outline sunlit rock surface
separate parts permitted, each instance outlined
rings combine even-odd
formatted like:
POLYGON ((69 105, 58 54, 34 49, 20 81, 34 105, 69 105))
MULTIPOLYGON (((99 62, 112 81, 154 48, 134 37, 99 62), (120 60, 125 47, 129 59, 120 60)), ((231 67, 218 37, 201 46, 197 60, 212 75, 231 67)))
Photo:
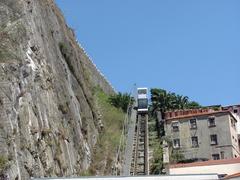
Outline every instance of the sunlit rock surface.
POLYGON ((79 175, 90 166, 92 158, 92 154, 98 135, 100 127, 98 109, 94 102, 93 92, 95 87, 101 87, 105 93, 109 94, 114 93, 113 89, 101 74, 76 41, 73 31, 67 26, 61 13, 55 4, 53 0, 0 0, 0 162, 2 162, 2 176, 7 176, 11 179, 25 180, 31 177, 56 176, 74 176, 79 175))

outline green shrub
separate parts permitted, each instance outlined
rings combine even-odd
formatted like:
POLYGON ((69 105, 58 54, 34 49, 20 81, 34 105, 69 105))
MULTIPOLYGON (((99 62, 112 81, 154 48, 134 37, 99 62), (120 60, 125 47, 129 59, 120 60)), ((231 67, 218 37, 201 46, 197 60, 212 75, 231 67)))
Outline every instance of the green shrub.
POLYGON ((119 109, 110 104, 109 100, 109 96, 104 93, 100 88, 95 88, 94 90, 96 98, 96 102, 102 116, 101 115, 102 122, 104 126, 103 131, 100 133, 97 144, 96 151, 94 154, 94 160, 91 166, 91 172, 93 175, 95 170, 100 170, 102 169, 101 165, 103 161, 107 160, 107 164, 106 166, 105 173, 110 172, 111 168, 119 146, 120 139, 121 137, 123 124, 125 115, 122 110, 119 109))
POLYGON ((173 150, 171 154, 170 159, 171 163, 178 163, 184 160, 185 160, 184 156, 181 152, 177 150, 173 150))
POLYGON ((80 176, 92 176, 92 172, 91 174, 90 170, 87 170, 82 172, 81 171, 80 176))
POLYGON ((157 143, 155 143, 153 147, 153 161, 152 161, 150 169, 152 175, 153 174, 161 174, 163 167, 163 151, 161 146, 159 142, 157 143))
POLYGON ((8 161, 7 157, 6 157, 2 155, 0 155, 0 173, 2 171, 7 167, 7 163, 8 161))
POLYGON ((109 102, 114 106, 117 108, 123 109, 122 110, 126 113, 127 111, 129 106, 133 105, 134 101, 134 98, 129 95, 131 94, 125 93, 118 92, 120 93, 113 95, 112 94, 109 98, 109 102))

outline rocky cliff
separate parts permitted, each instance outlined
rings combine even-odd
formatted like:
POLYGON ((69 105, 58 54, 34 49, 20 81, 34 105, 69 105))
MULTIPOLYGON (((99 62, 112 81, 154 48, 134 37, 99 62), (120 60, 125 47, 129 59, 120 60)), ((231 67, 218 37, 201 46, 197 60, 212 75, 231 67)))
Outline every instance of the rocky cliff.
POLYGON ((9 176, 9 179, 29 179, 30 177, 51 176, 70 176, 79 175, 87 169, 91 164, 93 151, 100 131, 103 125, 101 119, 99 110, 95 103, 94 88, 98 87, 108 94, 114 93, 113 89, 91 61, 76 41, 73 31, 67 26, 63 17, 60 11, 56 6, 53 0, 0 0, 0 169, 5 176, 9 176))

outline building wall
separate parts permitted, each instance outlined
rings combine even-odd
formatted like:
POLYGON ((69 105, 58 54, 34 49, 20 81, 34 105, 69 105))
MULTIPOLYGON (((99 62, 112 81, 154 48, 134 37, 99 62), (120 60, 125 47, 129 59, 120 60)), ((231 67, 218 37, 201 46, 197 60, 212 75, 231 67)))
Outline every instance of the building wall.
POLYGON ((167 135, 172 140, 176 138, 180 138, 180 147, 179 151, 185 156, 185 159, 200 158, 212 159, 212 154, 219 154, 221 159, 220 153, 224 151, 224 158, 231 158, 235 155, 239 156, 239 152, 234 151, 233 145, 237 147, 236 143, 233 143, 232 136, 237 136, 236 131, 231 127, 230 122, 230 113, 219 113, 214 115, 215 119, 216 127, 208 127, 208 116, 200 116, 196 117, 197 123, 197 129, 190 129, 190 124, 189 120, 193 118, 188 118, 179 120, 179 119, 173 120, 179 122, 179 132, 172 132, 172 121, 167 121, 165 124, 166 137, 167 135), (218 145, 211 145, 210 138, 210 134, 217 134, 218 145), (199 146, 195 148, 192 147, 192 143, 191 138, 193 136, 198 136, 198 142, 199 146))
POLYGON ((237 120, 237 131, 239 135, 240 133, 240 105, 237 105, 233 106, 223 107, 223 110, 227 110, 231 111, 233 115, 237 120), (237 110, 237 112, 234 112, 234 110, 237 110))
POLYGON ((204 173, 205 174, 210 173, 225 174, 229 174, 227 175, 238 173, 240 169, 240 163, 237 163, 233 164, 222 164, 218 165, 204 166, 184 167, 174 168, 170 168, 170 175, 179 174, 186 174, 186 171, 189 174, 200 174, 204 173))
POLYGON ((232 121, 234 121, 234 118, 231 116, 229 116, 229 126, 231 135, 231 139, 233 146, 233 157, 238 157, 239 155, 239 149, 238 138, 238 134, 236 133, 237 129, 237 124, 236 122, 235 126, 233 126, 232 121))

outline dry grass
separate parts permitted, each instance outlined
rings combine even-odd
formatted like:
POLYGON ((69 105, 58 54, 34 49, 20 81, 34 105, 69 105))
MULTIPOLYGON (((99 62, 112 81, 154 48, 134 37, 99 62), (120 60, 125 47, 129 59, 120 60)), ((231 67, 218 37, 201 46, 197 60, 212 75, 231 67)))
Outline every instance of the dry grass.
POLYGON ((3 171, 7 166, 8 159, 4 156, 2 155, 0 155, 0 174, 2 170, 3 171))
POLYGON ((119 144, 122 131, 122 127, 124 119, 125 114, 120 110, 114 107, 110 104, 108 98, 110 97, 98 88, 96 91, 95 89, 95 95, 97 100, 97 104, 100 109, 101 115, 102 113, 102 119, 101 117, 104 127, 104 128, 99 137, 97 145, 93 163, 91 167, 91 173, 94 174, 98 171, 99 172, 103 174, 101 175, 109 175, 114 160, 116 156, 117 151, 119 144))

